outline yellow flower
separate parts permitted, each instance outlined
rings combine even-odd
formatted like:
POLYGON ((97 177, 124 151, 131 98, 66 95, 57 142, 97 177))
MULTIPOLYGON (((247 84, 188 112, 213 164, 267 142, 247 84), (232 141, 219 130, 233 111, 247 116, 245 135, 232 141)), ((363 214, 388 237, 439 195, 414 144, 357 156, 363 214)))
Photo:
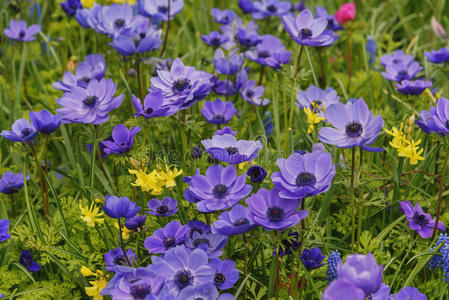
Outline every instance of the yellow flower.
POLYGON ((99 212, 99 207, 94 207, 94 202, 92 202, 90 207, 87 206, 83 207, 80 202, 79 207, 80 209, 82 214, 81 219, 85 222, 86 222, 87 226, 91 227, 95 227, 96 223, 102 224, 104 223, 104 219, 99 217, 103 215, 103 212, 99 212))
POLYGON ((304 111, 307 117, 307 122, 309 125, 307 133, 312 133, 314 129, 315 124, 317 124, 326 119, 324 117, 320 117, 317 110, 314 109, 313 112, 308 106, 304 107, 304 111))
POLYGON ((93 297, 94 300, 102 300, 104 296, 100 295, 101 290, 106 287, 108 283, 104 278, 99 278, 99 279, 91 281, 89 281, 90 287, 86 287, 85 290, 86 294, 89 296, 93 297))
POLYGON ((169 166, 166 165, 165 168, 165 172, 164 170, 160 170, 159 174, 158 172, 158 176, 163 182, 164 180, 164 185, 168 188, 170 188, 176 186, 175 178, 183 173, 183 171, 182 169, 178 170, 175 166, 173 170, 170 170, 169 166))
MULTIPOLYGON (((126 226, 122 226, 122 236, 124 240, 128 240, 130 236, 130 233, 134 232, 133 231, 126 228, 126 226)), ((119 230, 119 226, 117 221, 114 225, 115 227, 115 228, 119 230)))
POLYGON ((125 4, 134 5, 136 2, 136 0, 109 0, 106 2, 113 3, 125 4))
POLYGON ((84 277, 93 276, 98 276, 98 275, 85 266, 82 266, 80 271, 81 273, 84 277))
POLYGON ((135 183, 132 183, 133 186, 137 186, 141 187, 142 191, 147 192, 151 191, 152 194, 157 195, 161 194, 162 190, 162 187, 164 184, 159 177, 156 170, 154 170, 150 173, 146 175, 146 169, 144 168, 145 169, 134 170, 130 169, 128 170, 130 174, 135 174, 137 178, 136 179, 135 183))
POLYGON ((411 135, 412 123, 412 119, 410 119, 407 125, 407 135, 403 132, 403 123, 398 130, 395 126, 390 130, 385 129, 386 133, 394 137, 390 144, 393 148, 397 149, 399 157, 404 157, 409 158, 409 163, 412 165, 416 165, 419 161, 425 159, 420 155, 423 153, 423 149, 418 146, 422 140, 415 141, 407 136, 408 135, 411 135))
POLYGON ((95 0, 81 0, 81 5, 82 3, 83 8, 90 8, 94 6, 95 2, 95 0))

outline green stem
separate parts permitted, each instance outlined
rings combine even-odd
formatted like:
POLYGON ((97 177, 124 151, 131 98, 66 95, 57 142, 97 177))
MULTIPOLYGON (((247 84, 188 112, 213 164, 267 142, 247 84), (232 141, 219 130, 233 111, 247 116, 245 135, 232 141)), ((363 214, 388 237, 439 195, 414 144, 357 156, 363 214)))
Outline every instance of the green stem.
POLYGON ((352 214, 352 227, 351 242, 351 246, 354 250, 355 246, 355 217, 356 213, 355 202, 354 180, 355 160, 355 147, 353 147, 352 150, 352 155, 351 174, 351 194, 352 214))
POLYGON ((247 271, 248 253, 248 247, 246 239, 245 234, 243 234, 244 248, 244 274, 243 279, 245 280, 243 288, 243 300, 246 300, 247 298, 247 281, 246 279, 247 275, 247 271))
POLYGON ((300 50, 298 56, 296 68, 294 75, 294 77, 295 79, 300 69, 300 65, 302 53, 303 53, 304 47, 305 46, 301 45, 300 50))
POLYGON ((352 35, 351 31, 348 31, 347 43, 348 59, 348 72, 349 78, 351 78, 353 73, 352 53, 352 41, 351 37, 352 35))
MULTIPOLYGON (((275 263, 275 299, 278 300, 279 300, 280 282, 280 267, 281 259, 279 253, 279 246, 280 242, 276 243, 276 256, 273 258, 276 260, 275 263)), ((278 239, 278 235, 279 235, 278 231, 274 231, 274 235, 276 239, 277 241, 278 239)))
POLYGON ((96 125, 94 125, 93 132, 93 138, 92 145, 91 150, 92 148, 91 159, 91 168, 89 184, 92 189, 94 185, 95 166, 95 160, 97 145, 97 136, 98 126, 96 125))
POLYGON ((437 229, 438 231, 438 226, 440 215, 442 197, 444 186, 445 175, 447 167, 448 158, 449 156, 448 151, 444 151, 445 155, 442 169, 442 172, 440 180, 439 191, 437 207, 435 223, 433 231, 432 239, 434 239, 436 235, 437 229))
POLYGON ((126 261, 129 266, 131 266, 131 263, 127 255, 126 250, 124 246, 122 230, 122 227, 121 222, 119 217, 118 219, 119 232, 120 242, 120 246, 122 250, 126 261))
POLYGON ((144 99, 143 94, 143 90, 141 74, 141 64, 142 60, 141 55, 139 55, 137 60, 137 64, 136 68, 138 84, 139 94, 140 100, 143 104, 144 99))
POLYGON ((165 51, 168 39, 169 32, 170 28, 170 14, 171 14, 170 10, 171 6, 170 8, 171 1, 169 0, 167 0, 168 4, 167 5, 168 13, 168 17, 167 26, 164 39, 163 46, 163 47, 159 56, 159 57, 163 57, 163 55, 165 51))
POLYGON ((49 207, 48 198, 47 200, 44 193, 43 178, 42 180, 41 168, 39 164, 39 161, 37 156, 37 152, 33 145, 31 143, 31 146, 30 146, 34 156, 37 172, 38 177, 39 181, 39 184, 41 192, 42 202, 43 200, 44 211, 46 219, 48 225, 50 225, 49 211, 49 207))
MULTIPOLYGON (((357 238, 357 250, 361 249, 360 248, 360 238, 361 234, 362 222, 363 206, 361 202, 362 198, 362 186, 361 182, 359 182, 359 186, 358 203, 358 219, 357 238)), ((362 178, 362 172, 363 156, 363 152, 362 148, 359 147, 360 159, 359 167, 360 169, 360 173, 359 180, 363 179, 362 178)))

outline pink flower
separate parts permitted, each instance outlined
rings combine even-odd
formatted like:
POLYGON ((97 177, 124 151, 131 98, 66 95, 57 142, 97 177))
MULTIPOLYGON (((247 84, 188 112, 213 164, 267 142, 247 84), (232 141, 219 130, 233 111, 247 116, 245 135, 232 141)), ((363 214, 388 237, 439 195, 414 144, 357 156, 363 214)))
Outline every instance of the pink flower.
POLYGON ((343 4, 342 4, 338 11, 335 14, 335 18, 337 19, 338 23, 343 24, 348 21, 355 19, 356 9, 355 3, 345 3, 343 4))
POLYGON ((436 36, 440 38, 441 39, 445 39, 448 37, 446 32, 442 26, 436 19, 434 16, 431 19, 431 27, 436 36))

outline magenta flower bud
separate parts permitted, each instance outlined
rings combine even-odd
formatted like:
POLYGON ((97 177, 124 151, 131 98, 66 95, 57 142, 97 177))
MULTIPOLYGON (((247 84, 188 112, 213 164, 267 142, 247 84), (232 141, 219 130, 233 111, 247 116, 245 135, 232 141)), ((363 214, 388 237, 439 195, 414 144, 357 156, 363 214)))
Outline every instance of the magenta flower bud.
POLYGON ((447 39, 448 37, 447 33, 446 32, 440 23, 438 22, 434 16, 431 19, 431 26, 432 30, 435 34, 435 35, 441 39, 447 39))
POLYGON ((382 265, 378 265, 375 259, 369 251, 367 255, 357 254, 353 254, 347 257, 345 263, 340 262, 337 268, 338 272, 338 277, 343 278, 354 284, 358 288, 362 289, 367 295, 374 293, 380 288, 382 281, 382 265))
POLYGON ((339 24, 343 24, 348 21, 350 21, 354 19, 356 14, 356 8, 355 3, 344 3, 335 14, 335 18, 336 18, 339 24))

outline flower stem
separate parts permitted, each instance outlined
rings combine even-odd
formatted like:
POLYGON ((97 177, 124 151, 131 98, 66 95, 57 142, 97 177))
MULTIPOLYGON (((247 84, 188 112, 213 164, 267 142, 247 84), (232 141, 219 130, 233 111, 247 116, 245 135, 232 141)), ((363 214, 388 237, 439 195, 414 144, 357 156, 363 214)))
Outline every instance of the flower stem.
POLYGON ((246 279, 247 275, 247 271, 248 253, 248 247, 245 235, 244 233, 242 236, 243 237, 244 245, 244 273, 243 278, 244 282, 243 291, 243 300, 246 300, 247 298, 247 281, 246 279))
MULTIPOLYGON (((360 240, 362 224, 362 220, 363 208, 361 201, 362 197, 362 184, 359 184, 359 189, 358 202, 359 200, 358 207, 358 219, 357 238, 357 250, 361 249, 360 248, 360 240)), ((362 178, 362 172, 363 156, 363 152, 362 148, 359 147, 360 159, 359 165, 360 171, 359 180, 363 179, 362 178)))
POLYGON ((31 143, 31 149, 33 153, 36 165, 37 173, 39 181, 39 184, 41 192, 42 202, 43 200, 44 211, 46 219, 48 225, 50 225, 49 210, 49 206, 48 199, 45 197, 44 192, 43 182, 40 165, 39 166, 39 161, 37 156, 37 152, 33 145, 31 143))
MULTIPOLYGON (((276 260, 275 263, 275 299, 278 300, 279 300, 280 282, 280 267, 281 259, 279 253, 279 243, 276 243, 276 256, 273 258, 276 260)), ((278 231, 275 231, 274 234, 277 241, 279 232, 278 231)))
POLYGON ((119 230, 120 242, 120 246, 122 250, 126 261, 129 266, 131 266, 131 264, 126 252, 124 245, 123 238, 122 227, 121 222, 119 217, 118 220, 119 230))
POLYGON ((262 83, 265 71, 265 67, 266 66, 262 65, 258 81, 258 85, 261 85, 262 83))
POLYGON ((353 71, 352 58, 352 44, 351 35, 351 31, 348 31, 347 43, 348 59, 348 74, 350 79, 352 76, 353 71))
POLYGON ((143 103, 144 100, 143 95, 143 91, 141 75, 141 65, 142 59, 141 55, 139 55, 137 61, 137 65, 136 69, 137 75, 138 85, 140 101, 143 103))
POLYGON ((352 150, 351 179, 351 193, 352 213, 352 227, 351 242, 351 246, 354 250, 355 242, 355 217, 356 213, 355 202, 354 180, 355 160, 355 147, 353 147, 352 150))
POLYGON ((295 79, 300 69, 300 65, 302 53, 303 53, 304 45, 301 45, 300 50, 298 56, 296 68, 294 75, 294 77, 295 79))
POLYGON ((170 13, 171 15, 170 8, 171 0, 167 0, 168 4, 167 9, 168 7, 168 15, 167 26, 164 39, 163 46, 163 47, 159 56, 159 57, 163 57, 163 55, 165 51, 168 39, 169 32, 170 26, 170 17, 171 19, 170 13))
POLYGON ((435 223, 433 231, 432 240, 435 238, 437 230, 438 230, 438 226, 440 215, 441 206, 443 190, 444 186, 445 173, 446 173, 448 159, 449 155, 447 151, 444 151, 445 155, 443 164, 441 177, 440 180, 439 192, 438 199, 436 215, 435 223))

